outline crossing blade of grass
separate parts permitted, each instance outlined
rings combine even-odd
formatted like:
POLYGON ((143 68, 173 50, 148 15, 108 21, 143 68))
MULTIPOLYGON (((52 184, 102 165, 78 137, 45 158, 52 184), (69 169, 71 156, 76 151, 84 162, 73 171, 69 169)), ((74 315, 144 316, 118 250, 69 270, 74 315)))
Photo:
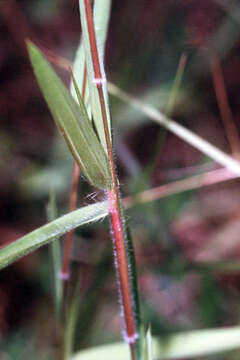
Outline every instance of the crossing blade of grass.
POLYGON ((181 125, 163 115, 163 114, 153 107, 149 105, 144 103, 140 100, 135 97, 128 94, 120 89, 116 86, 111 83, 108 84, 109 92, 113 95, 132 106, 137 110, 143 113, 151 119, 161 125, 174 134, 194 147, 218 163, 227 168, 238 175, 240 175, 240 163, 211 144, 197 135, 192 132, 181 125))
POLYGON ((96 1, 97 10, 96 8, 94 12, 95 16, 94 20, 95 26, 96 37, 98 40, 99 60, 100 60, 101 76, 96 77, 94 73, 94 68, 93 61, 91 55, 90 44, 90 40, 88 31, 87 20, 86 22, 87 16, 85 10, 84 1, 79 1, 82 30, 83 44, 85 52, 85 57, 87 69, 88 79, 88 84, 90 92, 91 104, 91 109, 93 116, 94 123, 101 143, 107 154, 107 147, 103 125, 103 120, 102 115, 101 104, 99 98, 97 87, 100 83, 103 90, 104 102, 107 106, 105 107, 106 112, 109 134, 111 134, 111 120, 108 102, 109 104, 107 88, 106 77, 103 64, 103 55, 104 45, 106 38, 107 30, 107 26, 109 17, 111 1, 109 0, 96 1), (100 12, 97 16, 97 14, 100 8, 100 12))
MULTIPOLYGON (((191 358, 199 356, 204 356, 240 348, 240 327, 230 327, 228 328, 193 331, 179 333, 163 339, 160 339, 155 337, 152 339, 153 353, 153 360, 162 359, 170 359, 191 358)), ((129 355, 127 346, 123 343, 112 344, 96 347, 89 350, 85 350, 74 355, 70 360, 96 360, 100 359, 109 360, 127 360, 129 355)))
POLYGON ((133 196, 125 197, 123 200, 124 207, 127 208, 137 205, 150 202, 176 194, 207 186, 214 185, 221 182, 238 178, 239 177, 235 173, 229 172, 225 167, 220 169, 214 170, 208 172, 172 182, 167 184, 161 185, 138 193, 133 196))
POLYGON ((30 57, 39 85, 55 121, 66 141, 75 159, 79 165, 84 175, 91 184, 98 188, 110 188, 111 178, 106 155, 92 127, 83 103, 80 107, 72 97, 60 79, 49 64, 44 58, 38 48, 28 41, 28 49, 30 57))
POLYGON ((46 244, 49 243, 58 237, 66 233, 71 230, 88 223, 95 222, 99 220, 108 215, 108 202, 107 201, 99 203, 86 206, 74 211, 55 220, 45 225, 22 237, 4 248, 0 249, 0 269, 1 269, 33 251, 46 244))
MULTIPOLYGON (((62 299, 63 291, 62 286, 62 282, 59 276, 61 269, 61 253, 59 237, 56 237, 50 244, 50 250, 52 270, 53 277, 54 293, 54 300, 55 306, 56 318, 58 322, 60 321, 61 311, 62 299)), ((56 203, 55 198, 55 194, 52 190, 50 193, 48 207, 47 206, 48 220, 50 221, 54 221, 54 220, 57 216, 56 203)))

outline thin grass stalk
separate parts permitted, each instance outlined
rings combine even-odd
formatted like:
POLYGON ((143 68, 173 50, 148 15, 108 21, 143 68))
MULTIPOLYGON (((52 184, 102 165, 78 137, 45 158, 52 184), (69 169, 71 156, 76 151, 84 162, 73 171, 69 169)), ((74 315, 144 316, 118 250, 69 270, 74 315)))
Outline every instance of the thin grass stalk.
POLYGON ((109 91, 112 95, 117 97, 131 106, 137 110, 143 113, 151 119, 161 125, 174 134, 194 147, 212 159, 236 174, 240 175, 240 163, 230 156, 226 154, 210 143, 186 128, 174 121, 168 118, 163 114, 155 108, 150 105, 143 102, 137 98, 125 92, 112 83, 108 83, 108 87, 109 91))
POLYGON ((137 338, 137 330, 135 325, 135 321, 133 305, 131 292, 129 272, 129 267, 126 249, 125 239, 124 224, 121 211, 120 198, 117 175, 116 174, 111 143, 111 140, 108 126, 106 106, 104 97, 103 84, 106 81, 102 74, 94 27, 90 0, 80 0, 84 2, 84 7, 90 44, 90 48, 93 65, 94 77, 94 82, 96 83, 100 104, 103 122, 104 131, 112 182, 112 186, 111 190, 107 191, 107 196, 109 200, 109 212, 111 220, 112 230, 116 256, 116 266, 119 283, 120 294, 124 315, 126 331, 125 340, 129 343, 132 360, 135 360, 135 353, 134 344, 137 338))
MULTIPOLYGON (((66 234, 64 248, 63 257, 63 261, 61 275, 61 279, 64 281, 68 280, 70 276, 70 255, 72 246, 72 242, 74 230, 71 230, 66 234)), ((78 165, 75 160, 74 162, 73 171, 71 192, 69 202, 69 212, 73 211, 76 209, 77 199, 77 192, 79 180, 80 170, 78 165)))
POLYGON ((71 301, 68 307, 66 312, 67 318, 67 320, 64 331, 64 337, 63 356, 63 360, 69 360, 72 354, 74 339, 75 330, 79 312, 80 296, 79 298, 80 281, 80 277, 79 275, 76 281, 74 290, 71 299, 71 301))
MULTIPOLYGON (((61 276, 62 280, 68 280, 70 276, 70 270, 69 272, 70 264, 70 256, 72 245, 73 234, 74 230, 70 230, 66 235, 64 250, 63 258, 63 262, 61 276)), ((74 161, 73 171, 72 182, 72 187, 69 202, 69 212, 73 211, 76 209, 77 199, 77 193, 80 174, 80 170, 78 165, 76 161, 74 161)), ((86 66, 84 66, 83 84, 82 87, 82 98, 84 102, 86 87, 87 77, 86 66)), ((71 68, 70 71, 71 73, 71 68)))
POLYGON ((207 186, 213 185, 222 182, 239 178, 239 176, 231 172, 224 168, 211 171, 199 175, 195 175, 187 178, 170 183, 158 186, 144 191, 139 193, 134 196, 130 196, 123 198, 123 203, 125 210, 139 204, 142 204, 154 201, 173 195, 183 192, 192 190, 207 186))
MULTIPOLYGON (((61 320, 62 297, 63 293, 62 284, 61 280, 59 278, 59 273, 61 269, 61 250, 60 246, 59 237, 56 237, 55 241, 50 244, 50 258, 52 267, 51 272, 53 276, 54 294, 54 301, 56 317, 56 324, 57 336, 60 332, 59 327, 61 320)), ((57 213, 55 195, 55 193, 52 189, 49 196, 49 202, 47 208, 47 215, 49 222, 55 220, 57 217, 57 213)))

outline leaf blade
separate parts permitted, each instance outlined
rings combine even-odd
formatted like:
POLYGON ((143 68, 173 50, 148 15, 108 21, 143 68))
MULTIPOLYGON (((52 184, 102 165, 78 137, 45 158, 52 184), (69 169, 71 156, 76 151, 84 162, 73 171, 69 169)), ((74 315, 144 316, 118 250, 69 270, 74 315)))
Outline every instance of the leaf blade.
MULTIPOLYGON (((58 324, 60 321, 63 291, 62 282, 59 275, 61 268, 61 253, 60 240, 58 235, 50 244, 50 259, 52 274, 52 278, 54 293, 54 302, 56 317, 58 324)), ((57 213, 55 196, 55 192, 51 190, 49 197, 49 202, 47 208, 48 221, 53 221, 57 217, 57 213)))
POLYGON ((98 188, 110 188, 111 180, 110 172, 107 159, 104 151, 95 134, 87 115, 87 111, 78 105, 72 97, 60 79, 38 49, 33 43, 29 42, 27 44, 31 62, 38 82, 52 115, 67 143, 75 159, 81 168, 84 175, 91 184, 98 188))
POLYGON ((91 49, 88 28, 86 20, 86 13, 84 3, 82 0, 80 0, 79 3, 82 32, 83 45, 85 54, 85 58, 87 69, 89 92, 90 92, 91 110, 93 117, 94 122, 101 143, 107 154, 107 147, 104 130, 101 106, 96 82, 100 81, 102 85, 106 113, 109 133, 111 137, 111 119, 109 107, 109 102, 108 95, 106 77, 103 62, 104 45, 106 40, 107 32, 107 27, 109 19, 110 14, 111 2, 110 0, 104 0, 96 2, 94 9, 94 26, 96 34, 98 51, 100 57, 99 59, 102 79, 95 79, 91 49), (99 11, 101 7, 101 11, 99 11))
MULTIPOLYGON (((202 356, 240 348, 240 326, 235 327, 206 330, 183 332, 173 335, 165 340, 154 337, 153 340, 153 358, 156 360, 161 358, 166 359, 190 358, 198 356, 202 356)), ((114 343, 82 351, 74 355, 70 360, 95 360, 99 359, 110 360, 125 360, 129 358, 129 352, 127 344, 121 343, 114 343)))
POLYGON ((125 92, 112 83, 108 83, 109 93, 114 96, 129 104, 138 111, 143 113, 152 120, 156 122, 178 137, 180 138, 210 158, 228 169, 235 174, 240 175, 240 165, 239 161, 235 160, 232 156, 228 155, 204 139, 173 120, 168 118, 154 107, 125 92))
POLYGON ((57 237, 62 235, 69 231, 78 227, 85 224, 97 221, 104 217, 108 214, 108 203, 105 201, 83 207, 68 214, 64 215, 53 221, 41 227, 22 237, 9 245, 5 247, 0 250, 0 269, 1 269, 12 263, 17 260, 42 246, 53 241, 57 237))

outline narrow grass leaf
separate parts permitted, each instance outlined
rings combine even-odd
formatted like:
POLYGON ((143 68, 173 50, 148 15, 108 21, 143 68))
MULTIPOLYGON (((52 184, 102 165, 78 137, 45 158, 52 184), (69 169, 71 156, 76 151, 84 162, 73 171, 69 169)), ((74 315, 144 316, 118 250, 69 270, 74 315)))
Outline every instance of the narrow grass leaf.
POLYGON ((152 341, 151 326, 149 326, 147 332, 145 336, 145 358, 143 359, 148 360, 153 360, 152 345, 152 341))
MULTIPOLYGON (((134 313, 134 319, 135 323, 136 331, 138 335, 138 338, 134 344, 136 353, 138 358, 141 358, 143 347, 143 332, 141 331, 143 326, 141 319, 140 305, 137 278, 136 264, 132 239, 129 227, 125 224, 125 243, 127 255, 128 262, 128 266, 130 282, 132 305, 134 313)), ((125 213, 121 207, 122 218, 125 220, 125 213)))
POLYGON ((108 87, 110 93, 133 107, 137 110, 143 113, 151 119, 161 125, 174 134, 194 147, 218 163, 227 168, 235 174, 240 175, 240 163, 211 144, 207 141, 203 139, 199 136, 195 134, 181 125, 163 115, 163 114, 153 107, 143 102, 135 97, 128 94, 120 89, 116 86, 109 82, 108 87))
POLYGON ((79 310, 80 299, 79 292, 80 284, 80 280, 81 276, 79 275, 76 282, 72 298, 71 297, 71 302, 68 308, 67 307, 66 318, 66 324, 64 330, 64 347, 63 360, 69 360, 72 354, 73 345, 74 337, 79 310))
POLYGON ((109 168, 106 156, 102 147, 91 125, 84 105, 79 107, 66 88, 60 79, 35 45, 28 41, 28 48, 30 57, 39 85, 55 121, 66 141, 74 157, 88 181, 94 186, 98 188, 110 188, 111 180, 109 168))
MULTIPOLYGON (((73 75, 77 84, 78 88, 82 90, 84 82, 85 62, 85 57, 83 45, 81 40, 78 47, 73 65, 73 75)), ((88 113, 89 119, 91 119, 91 115, 90 96, 88 82, 87 78, 86 80, 84 102, 88 113)), ((72 95, 76 102, 78 102, 78 97, 76 92, 76 88, 71 78, 70 89, 70 91, 72 95)))
MULTIPOLYGON (((108 25, 109 21, 111 5, 111 0, 103 0, 101 1, 95 1, 94 6, 94 20, 98 41, 100 50, 102 55, 104 59, 105 42, 106 43, 108 25)), ((73 66, 73 74, 79 89, 82 89, 83 85, 84 78, 85 58, 84 49, 83 44, 81 39, 78 47, 74 61, 73 66)), ((85 91, 84 101, 90 120, 91 118, 91 113, 90 98, 88 82, 87 80, 85 91)), ((71 80, 70 90, 72 95, 76 101, 78 101, 77 96, 73 82, 71 80)))
POLYGON ((109 19, 110 6, 111 2, 110 0, 101 0, 101 2, 97 1, 96 3, 97 9, 94 13, 96 14, 100 7, 102 12, 97 16, 95 15, 95 20, 94 18, 95 26, 95 30, 97 42, 102 79, 95 79, 89 36, 87 23, 86 18, 87 17, 83 0, 79 0, 80 12, 80 17, 82 29, 83 44, 85 52, 85 57, 87 69, 89 92, 90 90, 91 108, 94 122, 100 141, 104 148, 107 154, 107 148, 103 124, 102 114, 100 102, 97 87, 97 83, 101 83, 103 91, 108 124, 109 133, 111 136, 111 121, 109 108, 108 104, 109 104, 107 88, 106 77, 103 64, 103 56, 104 44, 106 39, 108 19, 109 19), (95 21, 96 19, 97 23, 95 21))
POLYGON ((103 56, 108 30, 108 26, 110 17, 110 13, 112 0, 103 0, 99 1, 99 0, 94 2, 94 6, 93 13, 95 28, 96 34, 98 41, 99 50, 103 56))
MULTIPOLYGON (((165 340, 154 337, 152 342, 153 348, 153 360, 162 359, 170 359, 191 358, 199 356, 204 356, 240 348, 240 327, 230 327, 228 328, 183 332, 164 339, 165 340)), ((102 359, 107 360, 125 360, 129 358, 129 350, 127 345, 123 343, 115 343, 113 344, 101 346, 82 351, 74 355, 71 360, 98 360, 102 359)))
MULTIPOLYGON (((58 323, 60 320, 61 310, 63 290, 62 286, 62 282, 59 276, 59 274, 61 270, 61 251, 59 237, 57 236, 50 244, 50 259, 53 277, 54 297, 54 301, 56 316, 58 323)), ((50 193, 48 207, 47 206, 48 219, 49 221, 53 221, 57 216, 56 204, 55 197, 55 192, 51 191, 50 193)))
POLYGON ((61 217, 47 224, 24 236, 9 245, 5 247, 0 250, 0 269, 1 269, 42 246, 52 241, 58 237, 79 226, 100 220, 108 214, 108 202, 101 202, 86 206, 79 209, 61 217))

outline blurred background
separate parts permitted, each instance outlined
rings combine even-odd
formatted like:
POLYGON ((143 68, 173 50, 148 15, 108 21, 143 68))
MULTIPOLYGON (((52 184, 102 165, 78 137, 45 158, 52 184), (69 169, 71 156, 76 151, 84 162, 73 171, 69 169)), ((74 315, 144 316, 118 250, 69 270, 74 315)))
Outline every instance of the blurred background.
MULTIPOLYGON (((105 59, 107 76, 109 80, 131 94, 152 105, 227 153, 240 156, 239 130, 240 110, 240 6, 238 1, 226 0, 154 0, 113 1, 105 59), (170 110, 169 102, 180 61, 184 56, 185 66, 180 85, 170 110)), ((135 246, 143 316, 145 324, 151 323, 153 335, 164 335, 175 331, 235 325, 239 323, 240 278, 238 261, 240 256, 240 203, 239 180, 230 180, 206 187, 199 182, 198 190, 188 190, 158 199, 141 204, 135 203, 128 211, 127 215, 135 246)), ((46 210, 50 189, 57 193, 58 215, 67 213, 73 162, 69 153, 58 133, 34 78, 25 47, 25 39, 29 38, 45 49, 73 61, 81 34, 77 0, 0 0, 0 116, 0 246, 4 246, 47 222, 46 210)), ((112 113, 116 155, 123 196, 133 196, 142 191, 217 169, 218 165, 195 149, 116 98, 110 97, 112 113)), ((44 247, 0 272, 0 359, 4 360, 29 358, 50 360, 55 358, 57 343, 48 248, 44 247)), ((107 220, 78 229, 75 233, 73 263, 82 273, 83 289, 79 313, 76 349, 120 340, 121 323, 107 220)), ((83 206, 102 197, 82 179, 79 189, 78 207, 83 206)), ((68 86, 70 78, 66 71, 55 68, 68 86)), ((236 359, 235 352, 225 358, 236 359)))

